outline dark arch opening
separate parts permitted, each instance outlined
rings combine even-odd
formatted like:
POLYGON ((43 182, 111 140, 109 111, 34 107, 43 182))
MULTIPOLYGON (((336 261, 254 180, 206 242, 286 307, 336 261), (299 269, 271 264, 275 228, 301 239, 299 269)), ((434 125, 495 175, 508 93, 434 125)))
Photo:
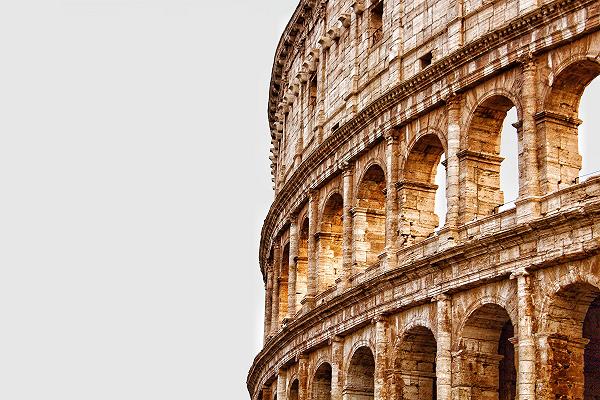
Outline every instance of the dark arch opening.
POLYGON ((364 346, 359 348, 354 354, 351 360, 346 379, 346 383, 344 389, 344 398, 348 400, 368 400, 374 398, 375 362, 372 351, 368 347, 364 346))
POLYGON ((357 205, 354 209, 353 225, 355 246, 354 250, 355 256, 355 260, 358 266, 363 268, 378 262, 378 256, 384 251, 385 245, 385 175, 381 167, 377 165, 372 165, 365 173, 358 187, 357 201, 357 205))
POLYGON ((299 382, 296 378, 292 384, 290 388, 289 396, 289 400, 298 400, 299 398, 299 382))
POLYGON ((284 247, 281 256, 281 266, 279 280, 279 322, 281 323, 288 315, 288 287, 289 265, 289 260, 290 248, 288 242, 284 247))
POLYGON ((497 398, 501 400, 514 400, 516 393, 516 378, 517 374, 513 341, 514 327, 506 310, 498 305, 489 303, 482 306, 470 315, 462 331, 458 361, 453 367, 460 387, 469 387, 473 398, 497 398))
POLYGON ((342 269, 342 252, 343 230, 343 199, 341 195, 337 193, 330 197, 325 205, 322 217, 320 230, 318 234, 318 267, 317 284, 318 292, 322 292, 335 285, 335 281, 339 275, 342 269))
POLYGON ((312 396, 311 400, 331 400, 331 390, 332 370, 331 365, 327 363, 322 363, 319 367, 316 372, 313 379, 312 390, 312 396))

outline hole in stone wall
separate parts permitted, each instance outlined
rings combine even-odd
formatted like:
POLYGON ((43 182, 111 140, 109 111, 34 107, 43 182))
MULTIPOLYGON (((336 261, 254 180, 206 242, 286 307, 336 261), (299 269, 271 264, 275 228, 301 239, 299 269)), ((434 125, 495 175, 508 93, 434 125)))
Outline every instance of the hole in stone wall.
POLYGON ((421 69, 424 69, 431 65, 433 61, 433 53, 430 51, 420 58, 421 69))
POLYGON ((516 128, 512 125, 518 123, 517 109, 514 107, 508 111, 503 123, 501 135, 500 156, 504 158, 500 167, 500 189, 504 194, 504 204, 498 208, 500 211, 516 207, 514 201, 518 198, 519 178, 518 155, 518 136, 516 128))
POLYGON ((600 147, 600 113, 598 112, 600 101, 600 79, 596 77, 585 90, 581 100, 579 111, 579 118, 583 121, 579 129, 579 137, 578 144, 579 152, 582 157, 582 167, 579 175, 583 181, 591 176, 600 174, 600 158, 596 154, 600 147))
POLYGON ((311 400, 331 400, 331 391, 332 369, 330 364, 326 363, 320 365, 315 374, 312 385, 312 395, 311 400))

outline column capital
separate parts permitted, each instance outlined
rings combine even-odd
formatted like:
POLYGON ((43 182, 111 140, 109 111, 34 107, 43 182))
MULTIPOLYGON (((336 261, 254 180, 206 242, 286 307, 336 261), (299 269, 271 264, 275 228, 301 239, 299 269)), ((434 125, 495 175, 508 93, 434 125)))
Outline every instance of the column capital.
POLYGON ((379 323, 384 323, 388 322, 388 318, 386 315, 382 314, 378 314, 372 319, 372 323, 376 324, 379 323))
POLYGON ((341 343, 345 340, 343 338, 338 335, 335 335, 330 338, 329 337, 328 343, 329 345, 333 345, 335 343, 341 343))
POLYGON ((295 358, 296 362, 304 362, 308 361, 309 355, 305 353, 298 353, 295 358))
POLYGON ((399 138, 399 130, 395 128, 391 128, 384 132, 384 140, 385 138, 387 144, 390 145, 397 141, 399 138))
POLYGON ((460 106, 462 101, 462 96, 460 93, 456 93, 453 89, 450 88, 445 96, 443 96, 443 100, 449 108, 456 108, 460 106))
POLYGON ((289 223, 292 224, 297 224, 298 217, 298 213, 294 211, 295 212, 290 213, 288 220, 289 223))
POLYGON ((526 277, 530 275, 526 268, 521 268, 516 271, 515 271, 510 275, 510 279, 516 279, 520 277, 526 277))
POLYGON ((529 52, 528 52, 518 58, 518 62, 521 66, 523 70, 523 72, 528 72, 535 71, 536 67, 536 62, 533 53, 529 52))
POLYGON ((447 294, 443 293, 442 293, 432 297, 431 301, 434 302, 438 302, 449 301, 451 300, 451 296, 447 294))
POLYGON ((345 160, 341 162, 340 167, 344 176, 346 176, 352 174, 353 170, 354 164, 352 161, 348 160, 345 160))

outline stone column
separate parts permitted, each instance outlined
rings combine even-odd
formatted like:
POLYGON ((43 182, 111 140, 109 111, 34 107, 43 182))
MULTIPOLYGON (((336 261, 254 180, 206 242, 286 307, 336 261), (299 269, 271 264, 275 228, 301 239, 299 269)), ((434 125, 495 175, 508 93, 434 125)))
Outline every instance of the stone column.
POLYGON ((518 337, 516 354, 518 363, 517 370, 517 398, 520 400, 534 400, 536 379, 535 366, 536 357, 535 350, 535 343, 533 333, 533 308, 532 297, 529 274, 523 269, 512 274, 511 279, 517 279, 518 311, 518 337))
POLYGON ((343 338, 336 336, 330 339, 332 367, 331 394, 331 400, 342 400, 343 386, 343 380, 342 371, 344 370, 343 357, 343 338))
POLYGON ((446 165, 446 184, 447 212, 445 226, 451 228, 456 228, 459 219, 460 183, 459 158, 458 154, 460 150, 460 135, 461 131, 460 124, 461 109, 462 99, 460 95, 453 94, 446 100, 446 104, 448 116, 448 123, 446 165))
POLYGON ((341 279, 341 283, 343 287, 349 286, 349 281, 352 274, 352 263, 353 265, 352 254, 353 228, 352 219, 353 183, 353 165, 346 163, 343 167, 343 242, 342 240, 343 265, 341 279))
POLYGON ((279 283, 281 264, 281 249, 279 243, 276 243, 274 246, 273 259, 274 257, 273 279, 272 310, 271 317, 272 315, 271 324, 271 335, 275 335, 279 329, 279 283))
POLYGON ((386 379, 386 373, 388 369, 388 356, 387 352, 388 346, 388 321, 386 317, 382 316, 378 316, 374 319, 375 325, 375 368, 374 399, 381 400, 387 400, 386 379))
POLYGON ((297 215, 293 215, 290 221, 289 236, 290 234, 289 251, 289 260, 288 283, 288 317, 293 318, 296 313, 296 292, 297 270, 298 248, 298 230, 297 215))
POLYGON ((521 94, 523 110, 522 121, 519 138, 519 198, 516 203, 517 209, 517 217, 519 223, 537 217, 540 213, 539 196, 540 192, 539 183, 539 171, 537 155, 537 137, 535 116, 537 95, 536 90, 536 67, 534 57, 528 56, 522 60, 522 64, 523 84, 521 90, 521 94))
POLYGON ((265 343, 271 334, 272 310, 273 281, 273 268, 271 264, 267 265, 266 280, 267 278, 265 293, 265 316, 264 337, 265 343))
POLYGON ((437 390, 437 400, 451 400, 452 379, 451 375, 452 371, 451 336, 451 312, 452 302, 450 296, 441 293, 432 300, 436 302, 437 316, 437 343, 436 366, 437 390))
POLYGON ((308 204, 309 222, 308 249, 308 269, 307 294, 304 300, 304 305, 307 310, 314 308, 317 289, 317 252, 316 239, 318 219, 318 190, 311 190, 309 194, 309 206, 308 204))
POLYGON ((277 400, 286 400, 286 396, 287 374, 287 370, 282 369, 278 370, 277 381, 277 400))
POLYGON ((387 172, 386 173, 386 220, 385 231, 386 245, 385 249, 387 256, 386 265, 387 269, 394 269, 397 265, 398 235, 398 199, 396 187, 398 180, 399 142, 398 137, 398 133, 395 129, 386 133, 386 150, 385 148, 387 172))
POLYGON ((309 400, 308 387, 308 356, 304 354, 299 356, 298 363, 299 367, 298 371, 299 385, 299 400, 309 400))

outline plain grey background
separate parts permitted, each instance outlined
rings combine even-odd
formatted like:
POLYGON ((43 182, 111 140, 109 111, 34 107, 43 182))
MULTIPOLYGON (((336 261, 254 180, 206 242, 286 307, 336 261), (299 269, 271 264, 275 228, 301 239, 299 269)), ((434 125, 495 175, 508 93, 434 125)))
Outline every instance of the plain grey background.
MULTIPOLYGON (((247 371, 262 344, 263 290, 257 259, 260 228, 272 197, 268 155, 270 143, 266 114, 267 97, 273 54, 281 32, 296 5, 296 0, 230 1, 180 0, 4 0, 0 6, 0 398, 10 400, 248 399, 245 383, 247 371)), ((598 87, 584 109, 586 149, 599 149, 592 128, 598 124, 598 87)), ((586 171, 600 170, 597 154, 587 159, 586 171)))

